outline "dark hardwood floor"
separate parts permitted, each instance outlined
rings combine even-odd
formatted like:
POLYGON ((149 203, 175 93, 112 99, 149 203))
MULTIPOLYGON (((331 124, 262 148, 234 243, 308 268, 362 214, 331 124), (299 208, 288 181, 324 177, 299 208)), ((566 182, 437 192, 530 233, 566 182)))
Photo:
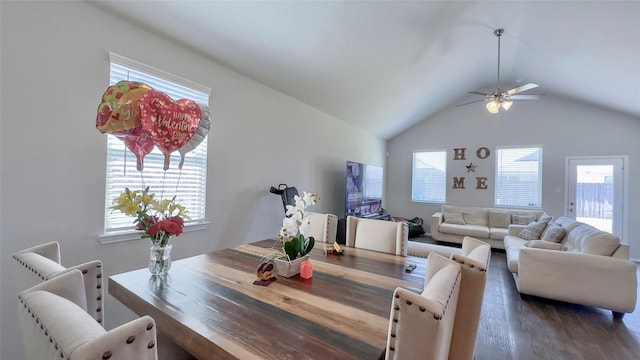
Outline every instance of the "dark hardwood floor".
POLYGON ((614 320, 611 311, 534 297, 521 298, 516 289, 513 277, 506 267, 506 257, 504 251, 493 251, 487 282, 477 343, 475 360, 518 359, 518 360, 539 359, 640 359, 640 310, 638 306, 633 313, 626 314, 622 320, 614 320))

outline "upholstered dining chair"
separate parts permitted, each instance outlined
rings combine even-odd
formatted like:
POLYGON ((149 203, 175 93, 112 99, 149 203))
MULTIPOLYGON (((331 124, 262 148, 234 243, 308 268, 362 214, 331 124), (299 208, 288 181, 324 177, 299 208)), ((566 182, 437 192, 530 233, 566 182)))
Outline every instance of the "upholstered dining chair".
POLYGON ((452 334, 458 301, 461 279, 461 267, 458 263, 440 255, 433 253, 428 256, 424 290, 419 294, 403 288, 396 288, 393 295, 385 355, 385 359, 417 359, 446 360, 449 354, 452 334))
POLYGON ((306 212, 305 214, 310 223, 309 227, 305 235, 308 236, 314 237, 314 240, 327 243, 334 243, 336 240, 338 219, 336 215, 332 214, 317 213, 311 212, 306 212))
POLYGON ((361 248, 403 256, 407 256, 408 230, 407 223, 361 218, 348 216, 346 220, 346 245, 352 247, 361 248))
POLYGON ((80 270, 83 276, 86 301, 86 307, 88 312, 98 323, 103 324, 103 310, 104 306, 103 293, 102 264, 100 260, 94 260, 70 267, 64 267, 61 263, 60 244, 56 241, 46 243, 28 248, 18 252, 13 255, 18 265, 14 272, 14 276, 18 290, 21 291, 43 281, 47 281, 75 269, 80 270))
POLYGON ((491 248, 489 244, 466 235, 463 239, 461 254, 453 253, 450 258, 461 265, 461 283, 451 343, 449 359, 454 360, 473 360, 484 294, 491 254, 491 248))
POLYGON ((86 312, 86 303, 83 276, 80 270, 75 269, 34 286, 20 293, 18 297, 20 326, 22 330, 26 359, 67 359, 71 360, 108 359, 127 359, 146 360, 157 359, 155 322, 150 316, 143 316, 111 330, 107 331, 86 312))

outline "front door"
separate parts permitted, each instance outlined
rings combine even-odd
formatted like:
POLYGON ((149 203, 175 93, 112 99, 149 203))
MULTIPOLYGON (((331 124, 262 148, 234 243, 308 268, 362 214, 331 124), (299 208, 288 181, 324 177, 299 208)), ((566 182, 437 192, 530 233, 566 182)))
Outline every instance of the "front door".
POLYGON ((581 222, 589 224, 601 230, 612 233, 623 239, 624 189, 624 166, 627 160, 622 156, 612 156, 610 157, 576 157, 567 159, 567 200, 565 208, 565 215, 581 222))

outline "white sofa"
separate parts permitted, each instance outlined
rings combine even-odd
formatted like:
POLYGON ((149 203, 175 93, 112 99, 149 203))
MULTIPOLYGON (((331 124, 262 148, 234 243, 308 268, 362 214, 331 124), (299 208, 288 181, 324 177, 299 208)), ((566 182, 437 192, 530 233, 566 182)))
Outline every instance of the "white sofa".
POLYGON ((618 237, 567 217, 561 217, 548 223, 540 237, 549 239, 548 233, 554 228, 558 231, 556 238, 549 241, 522 238, 522 230, 527 226, 511 225, 508 235, 504 238, 505 250, 509 269, 513 275, 519 293, 573 303, 598 307, 611 310, 615 318, 620 318, 626 313, 635 311, 637 290, 636 265, 629 258, 629 246, 621 243, 618 237))
POLYGON ((433 214, 431 220, 431 227, 430 229, 432 238, 439 241, 461 244, 464 237, 469 236, 480 240, 489 243, 492 248, 505 249, 503 240, 508 233, 509 224, 527 224, 546 215, 543 210, 530 210, 474 207, 465 207, 446 205, 442 205, 442 211, 433 214))

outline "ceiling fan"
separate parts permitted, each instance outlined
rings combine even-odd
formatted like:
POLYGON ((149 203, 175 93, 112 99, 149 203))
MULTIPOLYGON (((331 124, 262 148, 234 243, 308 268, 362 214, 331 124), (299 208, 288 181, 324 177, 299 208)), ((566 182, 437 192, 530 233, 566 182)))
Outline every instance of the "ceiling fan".
POLYGON ((494 31, 494 35, 498 38, 498 56, 497 79, 497 88, 494 92, 486 93, 476 91, 468 92, 471 94, 481 95, 485 97, 484 99, 476 100, 456 105, 457 106, 461 106, 482 101, 486 101, 486 109, 493 114, 497 114, 501 108, 506 111, 510 109, 513 103, 513 100, 535 100, 541 98, 542 95, 538 94, 523 95, 518 93, 520 93, 540 86, 534 83, 528 83, 508 90, 500 89, 500 40, 505 30, 501 28, 494 31))

